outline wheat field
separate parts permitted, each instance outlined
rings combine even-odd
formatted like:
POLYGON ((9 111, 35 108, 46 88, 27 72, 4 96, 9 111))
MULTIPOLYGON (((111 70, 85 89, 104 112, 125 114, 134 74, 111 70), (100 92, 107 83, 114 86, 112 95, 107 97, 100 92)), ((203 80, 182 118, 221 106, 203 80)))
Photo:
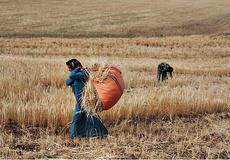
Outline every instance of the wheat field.
POLYGON ((0 75, 0 159, 64 158, 87 159, 170 159, 230 159, 230 153, 230 18, 229 1, 223 0, 199 0, 195 1, 181 0, 160 1, 154 0, 88 0, 84 1, 76 0, 52 0, 48 1, 40 0, 35 1, 23 0, 18 1, 2 0, 0 6, 0 75), (65 64, 70 58, 78 58, 86 68, 96 63, 114 65, 121 69, 125 84, 125 90, 120 100, 112 109, 98 114, 109 131, 109 136, 105 138, 79 138, 75 140, 76 146, 71 148, 65 144, 68 137, 68 124, 71 120, 75 102, 73 92, 64 84, 69 72, 65 64), (173 78, 163 82, 157 82, 156 75, 157 65, 162 62, 168 62, 174 69, 173 78))
POLYGON ((137 157, 148 158, 168 158, 174 156, 178 158, 194 157, 199 158, 225 158, 229 156, 229 139, 230 79, 230 65, 229 52, 230 42, 228 38, 217 36, 192 36, 182 37, 165 37, 165 38, 99 39, 95 38, 89 39, 31 38, 16 38, 12 39, 2 38, 0 42, 1 50, 0 71, 1 75, 0 84, 1 91, 0 116, 0 121, 3 132, 0 137, 2 150, 0 154, 4 157, 21 156, 25 158, 38 157, 43 158, 47 156, 67 158, 72 156, 83 157, 87 155, 86 148, 93 151, 87 156, 93 158, 108 157, 113 158, 120 157, 133 158, 137 157), (61 129, 71 120, 74 103, 74 98, 69 88, 65 86, 65 79, 69 75, 64 62, 73 57, 79 59, 86 67, 96 63, 108 63, 119 67, 122 71, 126 86, 125 92, 117 105, 110 110, 100 113, 101 118, 110 131, 111 136, 107 139, 102 140, 94 139, 88 139, 79 140, 80 147, 70 150, 63 144, 68 133, 60 133, 61 129), (166 82, 158 83, 156 79, 156 67, 161 61, 170 63, 175 70, 173 79, 166 82), (204 136, 210 139, 220 136, 224 141, 219 141, 212 147, 207 146, 211 140, 204 140, 204 136), (155 148, 150 148, 159 143, 162 148, 166 144, 167 153, 155 148), (218 119, 222 125, 220 132, 217 127, 213 127, 218 121, 212 119, 218 119), (167 139, 174 136, 179 138, 178 142, 167 139), (50 151, 55 152, 54 156, 46 150, 52 145, 50 151), (56 152, 56 148, 60 149, 65 148, 65 152, 56 152), (204 149, 199 148, 198 139, 204 149), (209 127, 199 127, 200 123, 209 127), (6 138, 11 130, 11 138, 6 138), (119 149, 122 143, 124 152, 119 149), (213 131, 213 137, 207 133, 213 131), (106 151, 111 142, 110 151, 106 151), (82 152, 82 155, 78 153, 79 148, 82 152), (184 126, 189 122, 189 128, 184 126), (27 140, 26 136, 33 136, 27 140), (99 145, 100 149, 93 147, 99 145), (195 133, 198 137, 194 140, 195 133), (90 142, 90 146, 84 146, 90 142), (136 140, 140 135, 140 140, 136 140))

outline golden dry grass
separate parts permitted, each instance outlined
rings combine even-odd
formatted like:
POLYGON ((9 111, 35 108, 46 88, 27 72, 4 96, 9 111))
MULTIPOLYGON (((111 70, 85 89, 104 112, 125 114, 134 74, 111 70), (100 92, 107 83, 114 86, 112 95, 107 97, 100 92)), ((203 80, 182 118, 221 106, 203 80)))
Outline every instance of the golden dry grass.
POLYGON ((16 1, 8 0, 0 0, 0 7, 0 138, 0 158, 4 159, 8 158, 91 158, 125 158, 129 159, 136 158, 185 158, 214 159, 221 158, 225 159, 230 158, 230 42, 229 36, 230 20, 229 0, 198 0, 194 1, 180 0, 161 1, 153 0, 70 0, 66 1, 54 0, 39 0, 35 1, 25 0, 16 1), (65 86, 65 80, 69 73, 64 63, 71 58, 78 58, 84 66, 88 67, 95 63, 115 65, 122 70, 126 86, 125 92, 118 103, 110 110, 99 114, 111 134, 105 139, 77 139, 77 146, 73 148, 67 147, 65 143, 68 129, 61 133, 62 128, 71 120, 74 104, 74 98, 69 88, 65 86), (162 62, 166 62, 173 66, 175 71, 173 79, 163 83, 157 83, 156 76, 157 65, 162 62), (78 37, 80 39, 67 39, 67 37, 72 38, 78 37))
POLYGON ((49 158, 75 158, 79 159, 98 158, 102 159, 107 158, 124 158, 128 159, 139 158, 153 159, 158 158, 182 158, 186 159, 191 158, 198 158, 203 159, 207 158, 212 159, 225 159, 229 158, 230 143, 229 124, 230 113, 221 113, 217 114, 211 114, 176 118, 172 121, 161 119, 156 120, 149 124, 139 122, 135 124, 131 122, 126 122, 110 128, 110 136, 105 139, 97 139, 93 138, 89 139, 81 139, 77 140, 77 146, 73 148, 67 147, 64 143, 66 139, 62 136, 51 135, 40 128, 21 128, 14 124, 5 126, 0 135, 0 156, 6 158, 49 158))
POLYGON ((38 0, 34 1, 26 0, 15 1, 11 0, 1 0, 0 6, 1 15, 0 13, 0 36, 13 37, 17 36, 20 37, 86 37, 128 37, 145 36, 149 37, 156 36, 180 35, 224 33, 229 34, 230 32, 230 12, 229 8, 230 4, 229 0, 195 0, 197 1, 179 0, 162 1, 154 0, 84 0, 70 0, 66 1, 54 0, 38 0))
POLYGON ((229 56, 230 42, 228 38, 217 36, 196 36, 178 37, 152 38, 112 39, 70 39, 48 38, 14 39, 0 38, 0 45, 0 91, 0 121, 2 133, 0 137, 1 157, 6 158, 22 157, 27 158, 35 157, 39 158, 60 157, 65 158, 74 157, 82 158, 86 157, 93 158, 107 157, 150 158, 229 158, 229 132, 230 88, 230 60, 229 56), (110 110, 99 114, 112 135, 104 140, 86 139, 80 140, 76 148, 65 148, 63 136, 58 134, 64 125, 71 120, 74 103, 74 99, 70 89, 65 86, 65 80, 68 74, 65 61, 73 57, 78 59, 86 66, 90 66, 96 62, 107 63, 118 66, 122 70, 126 86, 125 93, 115 107, 110 110), (173 79, 163 83, 156 83, 156 66, 162 61, 167 62, 173 66, 175 70, 173 79))

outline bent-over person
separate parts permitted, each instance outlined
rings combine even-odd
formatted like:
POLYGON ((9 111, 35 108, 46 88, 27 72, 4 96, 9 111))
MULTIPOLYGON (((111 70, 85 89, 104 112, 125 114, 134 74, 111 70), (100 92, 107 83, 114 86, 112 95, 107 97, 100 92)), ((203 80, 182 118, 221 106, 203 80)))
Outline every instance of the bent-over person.
POLYGON ((172 75, 173 69, 169 64, 162 62, 164 63, 160 63, 157 68, 157 79, 159 83, 160 80, 163 81, 165 80, 168 79, 167 73, 168 74, 169 74, 172 79, 172 75))

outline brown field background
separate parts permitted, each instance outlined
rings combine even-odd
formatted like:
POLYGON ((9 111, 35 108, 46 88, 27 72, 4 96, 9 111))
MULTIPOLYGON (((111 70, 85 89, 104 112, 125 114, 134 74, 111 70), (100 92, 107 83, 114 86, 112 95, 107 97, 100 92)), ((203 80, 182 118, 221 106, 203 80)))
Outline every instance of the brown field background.
POLYGON ((222 0, 199 0, 195 1, 179 0, 162 1, 138 0, 95 0, 77 1, 71 0, 65 1, 55 0, 45 1, 41 0, 35 1, 23 0, 19 1, 1 0, 0 6, 0 64, 0 158, 129 158, 145 158, 149 159, 158 158, 210 158, 230 158, 230 39, 229 35, 230 21, 230 1, 222 0), (105 139, 89 138, 76 139, 76 146, 71 148, 65 145, 68 134, 68 128, 61 133, 64 126, 71 121, 74 104, 74 99, 71 89, 65 86, 65 80, 69 73, 64 63, 71 58, 78 58, 84 66, 88 67, 95 63, 106 63, 114 65, 121 69, 125 82, 126 88, 119 102, 110 110, 99 114, 111 134, 105 139), (165 82, 158 83, 156 79, 156 71, 157 65, 162 62, 166 62, 174 67, 173 79, 165 82))
POLYGON ((1 14, 0 15, 0 36, 9 37, 63 37, 130 37, 143 36, 148 37, 157 36, 180 35, 203 34, 211 34, 215 33, 222 34, 230 34, 230 0, 198 0, 194 1, 184 0, 156 1, 158 0, 71 0, 64 1, 60 0, 35 0, 37 1, 25 0, 16 1, 10 0, 1 0, 0 5, 1 14))

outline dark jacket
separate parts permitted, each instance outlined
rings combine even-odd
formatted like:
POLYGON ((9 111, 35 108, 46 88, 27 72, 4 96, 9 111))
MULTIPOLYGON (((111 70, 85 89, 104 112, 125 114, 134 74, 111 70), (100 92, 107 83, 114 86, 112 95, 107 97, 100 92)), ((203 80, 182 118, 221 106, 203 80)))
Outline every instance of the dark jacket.
POLYGON ((162 81, 166 79, 168 79, 167 74, 168 73, 169 73, 171 78, 172 78, 172 76, 173 68, 168 64, 166 63, 162 63, 158 65, 157 72, 157 77, 158 81, 162 80, 162 81))

